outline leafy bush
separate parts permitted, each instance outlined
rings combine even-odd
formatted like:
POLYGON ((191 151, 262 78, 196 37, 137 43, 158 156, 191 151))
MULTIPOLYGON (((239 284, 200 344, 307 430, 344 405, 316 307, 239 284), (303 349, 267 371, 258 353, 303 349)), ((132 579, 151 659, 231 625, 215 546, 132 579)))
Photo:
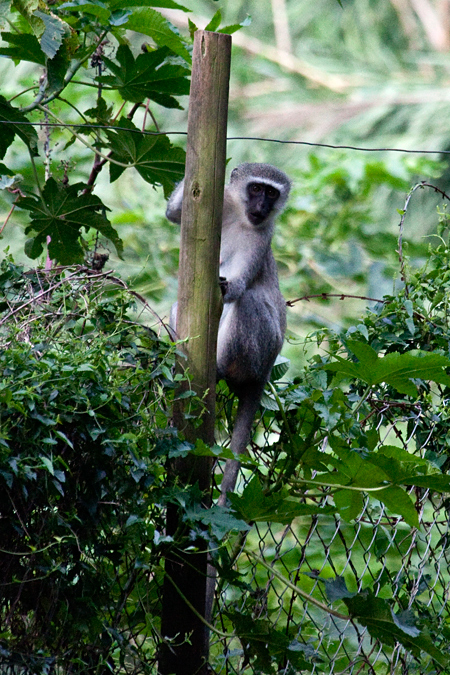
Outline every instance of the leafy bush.
POLYGON ((172 399, 172 352, 153 331, 131 320, 135 299, 106 273, 94 273, 84 268, 60 268, 49 274, 39 271, 24 272, 9 260, 2 262, 0 280, 2 295, 0 327, 1 344, 0 361, 1 383, 0 499, 1 639, 0 663, 23 665, 29 672, 42 673, 58 668, 58 672, 110 672, 114 665, 128 661, 141 665, 139 672, 149 672, 155 640, 148 655, 145 639, 154 634, 153 612, 159 601, 158 537, 163 527, 160 504, 164 469, 154 450, 159 436, 167 428, 167 407, 172 399), (151 659, 144 665, 143 654, 151 659))

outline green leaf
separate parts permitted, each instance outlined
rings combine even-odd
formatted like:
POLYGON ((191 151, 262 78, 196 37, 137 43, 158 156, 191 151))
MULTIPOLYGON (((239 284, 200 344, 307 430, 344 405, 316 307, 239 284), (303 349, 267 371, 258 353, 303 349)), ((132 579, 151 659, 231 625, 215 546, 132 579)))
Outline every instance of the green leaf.
POLYGON ((51 258, 58 261, 62 264, 69 264, 83 260, 83 249, 81 245, 81 227, 87 229, 92 228, 113 242, 119 255, 123 252, 121 241, 104 214, 106 208, 98 197, 89 193, 83 194, 86 185, 80 183, 66 186, 57 183, 54 179, 50 178, 44 187, 42 197, 26 197, 19 200, 18 205, 30 212, 31 222, 25 230, 26 235, 32 232, 37 234, 27 242, 26 249, 27 255, 34 258, 41 254, 48 236, 51 238, 48 249, 51 258))
POLYGON ((416 465, 423 465, 427 466, 429 464, 427 460, 409 452, 403 448, 397 446, 389 445, 383 445, 378 448, 377 455, 381 454, 388 458, 394 459, 401 462, 413 463, 416 465))
POLYGON ((134 30, 149 36, 158 44, 162 46, 166 46, 172 51, 183 58, 188 62, 191 62, 191 57, 179 35, 172 29, 170 24, 164 19, 160 13, 150 8, 139 6, 128 20, 127 26, 130 30, 134 30))
POLYGON ((189 33, 192 40, 194 39, 194 34, 198 29, 198 28, 195 23, 192 22, 190 18, 188 18, 188 23, 189 33))
POLYGON ((46 62, 46 58, 37 38, 33 35, 24 33, 20 34, 5 32, 1 35, 3 41, 7 42, 12 46, 6 47, 0 47, 0 55, 7 56, 18 61, 27 61, 36 63, 44 66, 46 62))
POLYGON ((35 15, 35 11, 41 9, 46 6, 39 0, 13 0, 12 5, 25 19, 30 26, 35 36, 40 39, 45 31, 45 25, 43 21, 40 17, 35 15))
POLYGON ((427 488, 439 492, 450 492, 450 476, 442 474, 433 474, 425 476, 423 475, 410 476, 402 481, 403 485, 427 488))
POLYGON ((246 19, 245 19, 240 23, 238 24, 234 24, 226 26, 218 30, 217 32, 227 34, 232 34, 236 32, 242 28, 247 26, 251 24, 252 22, 251 16, 247 15, 246 19))
POLYGON ((342 489, 337 491, 332 495, 337 509, 340 515, 345 521, 349 522, 357 518, 363 509, 364 503, 363 493, 355 490, 348 490, 342 489))
POLYGON ((266 619, 262 619, 236 611, 229 611, 224 614, 232 621, 235 632, 241 643, 246 663, 251 664, 251 672, 256 674, 273 673, 273 658, 281 667, 276 671, 280 672, 282 665, 285 671, 284 665, 288 659, 293 668, 292 673, 311 671, 313 667, 311 663, 305 661, 304 656, 311 657, 315 655, 310 645, 300 645, 296 640, 292 641, 284 632, 275 630, 271 622, 266 619))
POLYGON ((118 90, 123 99, 135 102, 148 98, 167 108, 182 108, 173 95, 185 95, 189 93, 189 81, 187 77, 190 71, 186 68, 168 63, 161 65, 166 58, 170 54, 170 50, 165 47, 141 54, 135 60, 131 51, 127 45, 120 45, 117 51, 116 58, 120 65, 119 66, 108 58, 104 58, 104 62, 114 74, 110 76, 101 76, 97 78, 98 81, 118 90))
POLYGON ((40 458, 42 462, 47 469, 51 475, 54 475, 54 471, 53 462, 48 458, 44 456, 40 456, 42 457, 40 458))
POLYGON ((14 139, 14 135, 19 136, 29 149, 33 156, 37 156, 37 135, 35 130, 29 123, 29 119, 17 109, 10 105, 3 96, 0 95, 0 158, 3 158, 7 149, 14 139))
POLYGON ((289 368, 291 362, 288 358, 278 355, 271 372, 270 381, 274 382, 280 379, 285 375, 289 368))
MULTIPOLYGON (((167 136, 161 135, 148 135, 141 133, 129 119, 122 118, 119 123, 120 128, 126 127, 130 131, 116 130, 107 130, 107 135, 112 149, 111 158, 135 168, 147 183, 163 186, 165 195, 169 196, 176 181, 181 179, 184 175, 185 153, 182 149, 172 146, 167 136)), ((126 168, 110 163, 110 174, 112 182, 116 180, 126 168)))
POLYGON ((449 657, 438 650, 428 635, 415 626, 410 611, 406 617, 404 612, 395 616, 387 601, 375 596, 367 590, 352 598, 342 598, 351 614, 361 625, 367 627, 372 638, 377 639, 389 646, 394 646, 396 642, 400 643, 416 657, 419 658, 421 650, 429 655, 442 667, 446 668, 450 662, 449 657))
POLYGON ((213 506, 207 510, 202 508, 193 512, 188 509, 185 516, 190 520, 196 520, 201 522, 205 525, 210 526, 213 534, 220 542, 227 534, 232 532, 249 531, 251 528, 244 520, 236 518, 234 514, 231 513, 229 509, 218 506, 213 506))
POLYGON ((293 519, 299 516, 309 516, 315 514, 332 514, 336 510, 329 506, 323 507, 302 503, 289 499, 283 494, 269 495, 265 495, 256 475, 246 487, 241 496, 231 493, 228 496, 233 507, 243 520, 250 522, 275 522, 285 524, 292 522, 293 519))
POLYGON ((418 392, 417 387, 412 380, 419 379, 426 381, 432 381, 450 386, 450 378, 443 369, 450 366, 450 359, 442 355, 416 350, 412 350, 403 354, 396 352, 387 354, 383 357, 379 357, 371 347, 364 343, 349 340, 346 344, 358 359, 358 363, 353 363, 338 357, 338 362, 323 365, 324 369, 362 380, 369 385, 375 385, 384 382, 391 385, 401 393, 416 397, 418 392))
POLYGON ((52 59, 48 59, 47 64, 47 77, 48 83, 46 93, 48 95, 61 91, 64 86, 64 79, 70 63, 70 57, 67 45, 67 40, 65 40, 58 52, 52 59))
POLYGON ((70 34, 70 30, 67 24, 58 17, 52 14, 47 14, 37 9, 33 14, 44 22, 45 29, 40 40, 42 51, 51 59, 56 55, 62 43, 64 35, 70 34))
POLYGON ((110 4, 111 8, 114 9, 128 7, 154 7, 170 9, 178 9, 187 12, 192 11, 184 6, 178 3, 173 0, 113 0, 110 4))
POLYGON ((59 6, 59 10, 78 10, 96 17, 105 25, 107 24, 112 13, 105 3, 100 0, 71 0, 59 6))
POLYGON ((210 21, 207 25, 204 30, 210 31, 212 32, 216 31, 220 24, 222 19, 221 12, 220 10, 217 10, 210 21))
POLYGON ((205 444, 201 439, 197 439, 196 442, 195 447, 190 446, 192 454, 196 456, 211 457, 218 459, 235 459, 235 455, 233 453, 230 448, 223 447, 218 445, 215 445, 211 447, 205 444))
POLYGON ((418 515, 411 498, 403 489, 398 486, 390 486, 382 490, 378 491, 373 495, 380 501, 393 513, 402 516, 406 523, 413 527, 419 528, 418 515))
POLYGON ((328 601, 331 603, 344 598, 350 598, 354 597, 357 593, 350 592, 347 588, 345 580, 343 576, 338 576, 333 579, 321 579, 319 576, 319 580, 324 582, 328 601))

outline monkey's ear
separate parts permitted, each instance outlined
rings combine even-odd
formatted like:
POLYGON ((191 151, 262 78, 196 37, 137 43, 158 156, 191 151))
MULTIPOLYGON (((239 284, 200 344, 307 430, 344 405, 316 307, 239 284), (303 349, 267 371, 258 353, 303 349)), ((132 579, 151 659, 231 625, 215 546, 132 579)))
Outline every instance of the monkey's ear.
POLYGON ((238 168, 236 167, 237 168, 233 169, 230 175, 230 181, 234 180, 237 176, 238 172, 238 168))

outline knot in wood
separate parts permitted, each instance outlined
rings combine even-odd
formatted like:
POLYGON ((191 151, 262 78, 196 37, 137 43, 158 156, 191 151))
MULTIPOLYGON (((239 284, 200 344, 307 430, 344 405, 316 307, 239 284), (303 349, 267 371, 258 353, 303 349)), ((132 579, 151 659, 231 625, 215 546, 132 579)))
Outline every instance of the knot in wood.
POLYGON ((202 193, 201 189, 198 183, 196 182, 192 185, 191 194, 194 201, 199 201, 202 193))

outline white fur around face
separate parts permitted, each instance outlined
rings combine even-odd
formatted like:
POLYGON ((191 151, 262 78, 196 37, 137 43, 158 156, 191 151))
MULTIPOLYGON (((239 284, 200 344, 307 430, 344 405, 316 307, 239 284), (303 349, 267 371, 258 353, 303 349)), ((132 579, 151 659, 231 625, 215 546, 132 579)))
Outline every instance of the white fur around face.
POLYGON ((276 189, 280 192, 280 195, 283 195, 285 193, 286 187, 285 185, 274 180, 266 178, 262 178, 259 176, 255 176, 249 175, 246 180, 245 189, 249 183, 256 183, 270 186, 276 189))

